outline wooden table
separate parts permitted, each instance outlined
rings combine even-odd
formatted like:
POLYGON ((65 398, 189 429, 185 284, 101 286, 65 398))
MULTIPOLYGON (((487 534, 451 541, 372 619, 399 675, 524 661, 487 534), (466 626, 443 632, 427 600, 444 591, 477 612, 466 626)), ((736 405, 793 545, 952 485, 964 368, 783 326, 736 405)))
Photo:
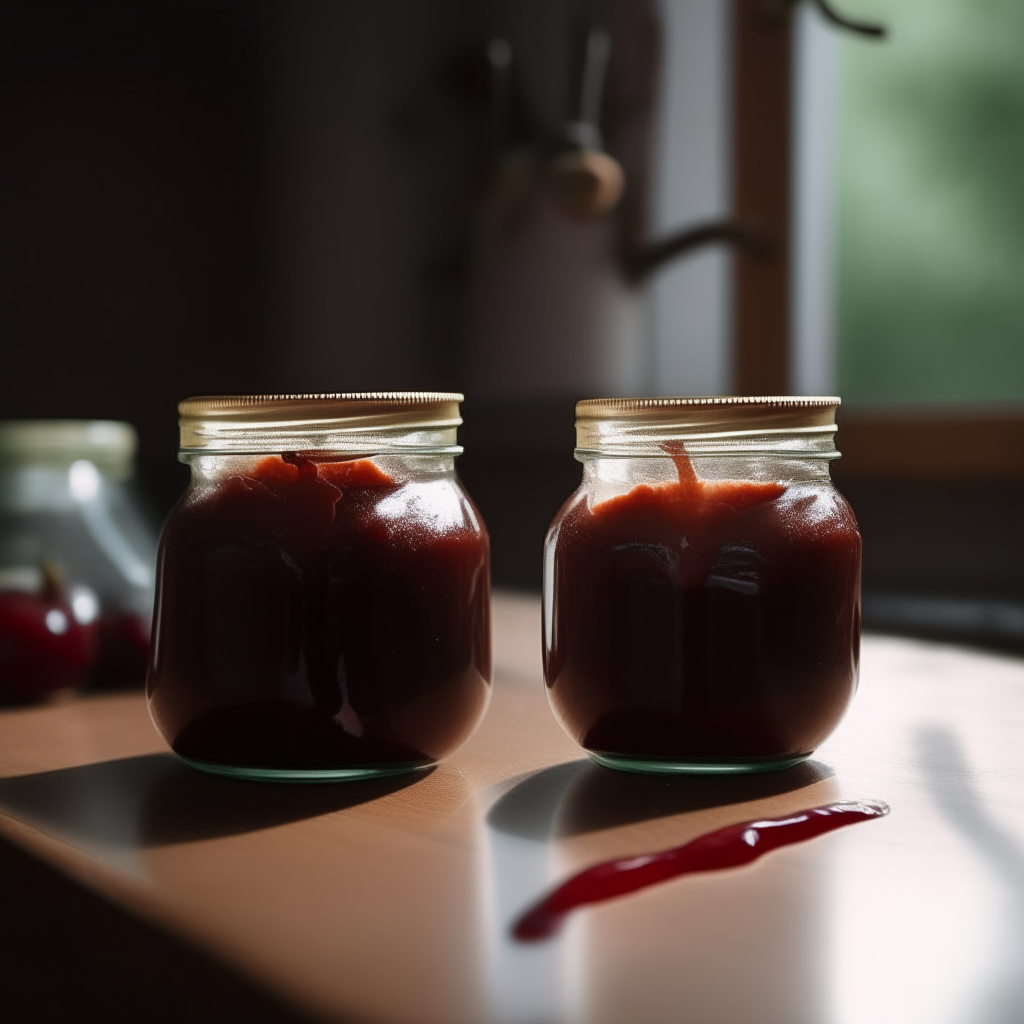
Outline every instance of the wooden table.
MULTIPOLYGON (((585 760, 556 726, 544 703, 539 664, 539 604, 532 597, 496 597, 496 687, 485 724, 450 761, 422 778, 306 788, 218 780, 189 770, 166 752, 137 693, 74 699, 0 714, 0 834, 7 840, 7 886, 15 893, 29 893, 45 935, 25 938, 40 977, 50 977, 56 990, 75 963, 104 964, 105 1008, 78 1001, 75 1020, 108 1019, 122 997, 127 1020, 345 1020, 414 1023, 981 1024, 1024 1020, 1024 660, 922 642, 870 636, 864 642, 861 693, 840 729, 812 762, 782 774, 729 779, 665 779, 606 771, 585 760), (510 919, 556 880, 595 860, 667 847, 731 822, 809 807, 839 798, 882 798, 892 805, 890 816, 771 854, 748 868, 683 879, 577 914, 560 940, 518 946, 507 936, 510 919), (39 945, 52 941, 53 962, 39 968, 39 945), (66 928, 77 928, 73 951, 66 928)), ((43 1020, 24 1004, 32 984, 42 1008, 53 994, 38 978, 21 986, 20 1018, 43 1020)))

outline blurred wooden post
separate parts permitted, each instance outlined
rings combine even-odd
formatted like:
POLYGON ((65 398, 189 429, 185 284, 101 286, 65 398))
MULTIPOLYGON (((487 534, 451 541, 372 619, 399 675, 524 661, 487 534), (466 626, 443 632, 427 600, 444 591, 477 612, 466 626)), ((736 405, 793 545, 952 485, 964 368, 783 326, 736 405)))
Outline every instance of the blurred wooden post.
POLYGON ((734 299, 734 391, 741 395, 781 395, 789 392, 790 244, 792 20, 789 3, 767 0, 734 0, 733 55, 733 207, 736 217, 770 234, 771 248, 766 253, 737 248, 735 256, 734 299))

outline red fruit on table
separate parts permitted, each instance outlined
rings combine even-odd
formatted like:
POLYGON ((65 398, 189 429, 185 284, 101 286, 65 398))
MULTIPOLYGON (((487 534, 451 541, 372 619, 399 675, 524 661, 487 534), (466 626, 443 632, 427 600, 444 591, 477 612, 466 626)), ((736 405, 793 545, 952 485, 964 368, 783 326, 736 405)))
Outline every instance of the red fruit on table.
POLYGON ((53 690, 81 684, 92 669, 97 655, 97 630, 94 622, 84 626, 76 620, 68 603, 52 593, 39 595, 17 591, 2 591, 0 595, 0 695, 8 699, 32 699, 53 690))

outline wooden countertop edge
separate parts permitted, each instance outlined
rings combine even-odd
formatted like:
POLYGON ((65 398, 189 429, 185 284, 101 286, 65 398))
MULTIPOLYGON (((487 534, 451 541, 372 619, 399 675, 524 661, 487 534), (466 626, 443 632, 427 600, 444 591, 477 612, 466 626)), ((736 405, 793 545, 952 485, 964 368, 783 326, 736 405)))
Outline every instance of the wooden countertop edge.
POLYGON ((29 855, 38 858, 67 877, 117 903, 121 908, 133 913, 141 907, 145 913, 159 920, 165 910, 153 890, 143 884, 132 881, 128 876, 84 855, 65 842, 19 819, 0 811, 0 836, 29 855))
POLYGON ((257 974, 243 958, 233 956, 194 925, 187 914, 177 912, 170 902, 161 898, 156 890, 113 868, 109 868, 56 837, 4 812, 0 812, 0 843, 5 842, 112 907, 119 913, 177 943, 183 943, 204 960, 242 981, 256 993, 265 992, 276 1002, 293 1011, 296 1017, 313 1022, 333 1020, 337 1018, 326 1007, 311 1004, 301 991, 274 983, 272 979, 257 974))

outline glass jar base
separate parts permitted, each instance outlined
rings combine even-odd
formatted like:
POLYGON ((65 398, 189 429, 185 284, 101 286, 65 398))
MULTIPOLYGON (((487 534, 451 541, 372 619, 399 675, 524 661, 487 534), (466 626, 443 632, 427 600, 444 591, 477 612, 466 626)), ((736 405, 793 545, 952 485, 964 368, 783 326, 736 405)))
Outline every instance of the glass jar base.
POLYGON ((669 775, 715 775, 764 773, 780 771, 796 766, 808 758, 810 754, 787 758, 743 759, 694 759, 690 760, 661 757, 651 757, 629 756, 588 751, 589 757, 599 764, 615 770, 646 774, 669 775))
POLYGON ((411 762, 373 766, 359 766, 324 768, 302 768, 262 767, 227 765, 196 760, 189 758, 182 758, 189 766, 204 772, 236 779, 252 781, 307 784, 364 781, 420 772, 433 767, 434 763, 411 762))

